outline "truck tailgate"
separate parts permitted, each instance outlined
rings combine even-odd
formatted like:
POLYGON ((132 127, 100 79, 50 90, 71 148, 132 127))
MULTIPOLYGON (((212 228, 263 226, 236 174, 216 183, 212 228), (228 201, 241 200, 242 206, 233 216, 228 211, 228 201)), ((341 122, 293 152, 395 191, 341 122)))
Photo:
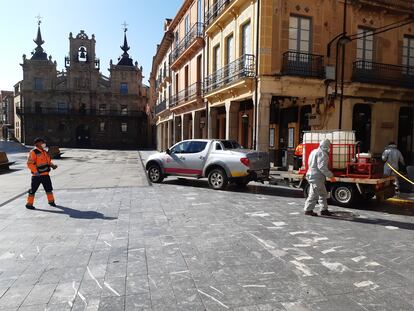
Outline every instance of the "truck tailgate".
POLYGON ((249 160, 250 162, 250 170, 256 171, 261 170, 268 170, 270 169, 270 165, 269 154, 266 152, 253 151, 246 154, 246 156, 249 160))

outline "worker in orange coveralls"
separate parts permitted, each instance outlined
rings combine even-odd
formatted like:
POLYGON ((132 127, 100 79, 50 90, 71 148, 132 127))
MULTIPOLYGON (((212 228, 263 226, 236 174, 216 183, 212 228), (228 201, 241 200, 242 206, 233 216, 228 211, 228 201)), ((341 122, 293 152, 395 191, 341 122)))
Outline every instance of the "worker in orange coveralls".
POLYGON ((29 189, 27 201, 26 206, 27 209, 36 209, 33 205, 36 192, 41 184, 42 184, 45 191, 46 192, 49 205, 56 206, 53 194, 53 190, 52 183, 49 174, 51 168, 56 170, 57 166, 53 164, 49 155, 46 150, 46 143, 44 139, 40 138, 37 138, 34 140, 35 148, 31 150, 28 156, 27 165, 30 170, 32 174, 31 184, 31 188, 29 189))

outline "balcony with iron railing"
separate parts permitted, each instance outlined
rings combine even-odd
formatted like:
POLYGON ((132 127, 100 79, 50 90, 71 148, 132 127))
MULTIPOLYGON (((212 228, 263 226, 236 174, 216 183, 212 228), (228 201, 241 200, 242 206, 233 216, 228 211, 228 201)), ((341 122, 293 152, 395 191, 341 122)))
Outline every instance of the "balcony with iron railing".
POLYGON ((204 27, 203 24, 198 22, 193 25, 183 39, 176 45, 174 49, 170 55, 170 59, 171 69, 175 70, 181 66, 183 62, 183 60, 187 58, 192 53, 203 47, 204 43, 203 35, 203 31, 204 27))
POLYGON ((129 110, 111 110, 89 109, 76 109, 54 108, 32 107, 17 107, 15 112, 19 115, 44 115, 65 116, 69 117, 74 116, 80 116, 103 117, 141 117, 145 115, 145 111, 129 110))
POLYGON ((155 114, 157 115, 166 110, 167 106, 167 100, 164 100, 162 101, 155 106, 155 114))
POLYGON ((202 84, 201 82, 196 82, 171 97, 170 102, 170 106, 169 104, 170 109, 174 109, 174 108, 201 98, 202 96, 203 89, 202 84))
POLYGON ((281 73, 282 75, 314 78, 323 79, 325 75, 324 62, 324 58, 322 55, 318 55, 296 51, 288 51, 283 53, 282 62, 282 69, 281 73))
POLYGON ((253 55, 247 54, 234 61, 228 64, 222 68, 209 75, 205 80, 204 87, 205 85, 204 92, 209 93, 213 91, 232 84, 240 80, 247 78, 251 78, 255 77, 255 56, 253 55))
POLYGON ((208 9, 205 14, 205 23, 206 27, 210 26, 225 10, 233 0, 218 0, 212 4, 208 9))
POLYGON ((368 83, 377 84, 388 85, 406 88, 414 88, 414 67, 393 65, 389 64, 379 63, 363 60, 358 60, 353 63, 353 67, 352 80, 356 82, 368 83))

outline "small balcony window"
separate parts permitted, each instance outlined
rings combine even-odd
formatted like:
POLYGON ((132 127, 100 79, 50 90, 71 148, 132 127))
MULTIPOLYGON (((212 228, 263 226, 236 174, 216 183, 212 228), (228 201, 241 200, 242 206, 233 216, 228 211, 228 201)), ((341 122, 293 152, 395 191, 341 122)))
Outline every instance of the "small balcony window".
POLYGON ((123 94, 128 94, 128 84, 126 83, 121 83, 120 86, 120 93, 123 94))
POLYGON ((121 131, 122 133, 126 133, 128 130, 128 128, 127 123, 122 123, 121 126, 121 131))
POLYGON ((99 105, 99 114, 102 115, 106 114, 107 108, 107 106, 103 104, 99 105))
POLYGON ((122 105, 121 108, 121 115, 127 115, 128 113, 128 107, 126 105, 122 105))
POLYGON ((63 103, 58 103, 58 113, 63 114, 67 114, 69 110, 68 105, 68 103, 61 102, 63 103))
POLYGON ((105 132, 106 128, 106 123, 102 121, 101 120, 99 127, 100 132, 105 132))

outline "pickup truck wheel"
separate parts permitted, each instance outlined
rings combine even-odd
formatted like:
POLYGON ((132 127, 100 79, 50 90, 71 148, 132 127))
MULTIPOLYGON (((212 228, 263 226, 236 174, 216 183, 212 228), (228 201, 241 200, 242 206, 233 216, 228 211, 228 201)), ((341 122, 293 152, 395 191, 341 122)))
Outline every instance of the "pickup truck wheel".
POLYGON ((332 185, 331 192, 331 198, 334 203, 339 206, 346 207, 350 207, 360 198, 358 190, 354 185, 343 183, 345 184, 336 184, 332 185))
POLYGON ((148 170, 148 177, 152 183, 160 183, 163 181, 164 177, 159 166, 160 165, 153 164, 155 165, 151 165, 148 170))
POLYGON ((208 175, 208 180, 210 187, 211 187, 215 190, 221 190, 225 188, 227 186, 228 182, 228 178, 224 170, 220 169, 221 168, 216 168, 211 171, 208 175))

